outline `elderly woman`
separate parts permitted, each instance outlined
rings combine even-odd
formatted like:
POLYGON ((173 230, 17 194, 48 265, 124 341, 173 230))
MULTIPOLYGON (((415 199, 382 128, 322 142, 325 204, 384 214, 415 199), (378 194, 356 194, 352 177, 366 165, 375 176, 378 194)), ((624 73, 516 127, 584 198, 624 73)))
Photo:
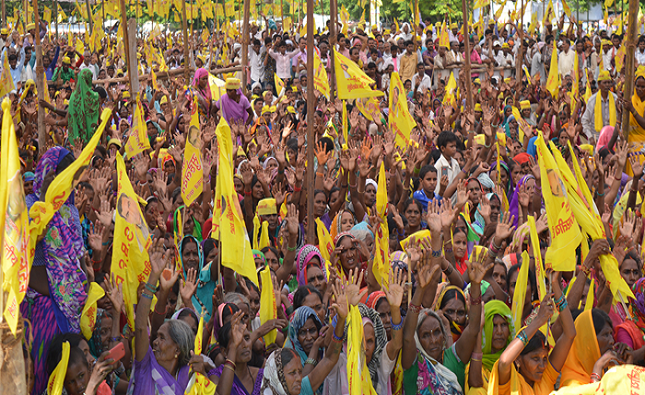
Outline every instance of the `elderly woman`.
POLYGON ((150 255, 151 273, 137 305, 135 324, 135 350, 134 373, 130 383, 133 388, 128 389, 135 395, 157 393, 183 395, 189 380, 189 363, 194 344, 195 335, 189 325, 182 321, 170 319, 159 328, 156 338, 151 347, 148 329, 148 319, 152 300, 156 291, 158 281, 162 282, 162 288, 167 280, 160 275, 166 266, 169 253, 163 251, 163 239, 157 239, 153 244, 150 255))

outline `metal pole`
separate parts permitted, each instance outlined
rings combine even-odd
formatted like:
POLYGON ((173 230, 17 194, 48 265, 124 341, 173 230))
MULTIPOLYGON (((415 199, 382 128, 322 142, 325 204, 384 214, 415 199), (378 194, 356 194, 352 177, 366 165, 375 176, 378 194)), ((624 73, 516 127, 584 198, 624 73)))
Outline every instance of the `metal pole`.
POLYGON ((467 0, 462 0, 462 10, 463 18, 465 54, 464 58, 465 64, 464 72, 464 76, 466 79, 465 83, 467 96, 466 109, 468 111, 474 109, 473 97, 471 79, 471 63, 470 56, 471 58, 470 45, 469 34, 468 17, 469 13, 467 4, 467 0))
MULTIPOLYGON (((130 54, 128 34, 127 10, 125 4, 125 0, 120 0, 121 19, 123 36, 124 50, 126 58, 126 62, 128 69, 128 74, 130 75, 132 74, 130 58, 130 54)), ((132 89, 132 83, 130 78, 130 91, 132 95, 136 94, 132 89)))
MULTIPOLYGON (((637 23, 636 23, 639 10, 639 0, 630 0, 629 3, 628 27, 626 40, 623 45, 626 45, 626 52, 624 66, 626 71, 623 97, 627 100, 631 100, 633 93, 635 69, 635 53, 637 33, 637 23)), ((624 139, 629 141, 629 131, 630 115, 628 111, 623 111, 622 128, 624 139)))
MULTIPOLYGON (((39 102, 39 104, 44 97, 44 70, 42 56, 42 49, 40 37, 40 24, 37 0, 33 0, 34 18, 36 29, 35 46, 36 44, 36 82, 39 102)), ((39 106, 39 110, 37 116, 38 126, 39 146, 39 150, 42 155, 45 151, 46 131, 44 120, 45 113, 44 108, 40 103, 39 106)))
POLYGON ((56 38, 58 41, 59 36, 58 35, 58 0, 55 0, 54 2, 55 14, 55 30, 56 38))
POLYGON ((189 51, 187 30, 186 7, 186 0, 183 0, 182 3, 183 4, 182 9, 182 25, 184 40, 184 71, 185 85, 188 86, 190 77, 189 64, 189 51))
MULTIPOLYGON (((316 100, 314 94, 314 70, 313 66, 314 62, 314 32, 313 28, 314 24, 313 19, 314 4, 313 0, 307 0, 307 91, 307 157, 308 163, 313 164, 314 160, 315 135, 314 132, 314 113, 316 100)), ((307 202, 307 228, 306 232, 308 242, 313 243, 315 239, 314 200, 313 186, 314 184, 314 166, 307 166, 307 183, 308 187, 307 202)))
POLYGON ((244 0, 243 7, 243 21, 242 54, 242 64, 243 68, 242 73, 242 90, 245 94, 247 90, 248 70, 248 57, 249 33, 250 1, 252 0, 244 0))

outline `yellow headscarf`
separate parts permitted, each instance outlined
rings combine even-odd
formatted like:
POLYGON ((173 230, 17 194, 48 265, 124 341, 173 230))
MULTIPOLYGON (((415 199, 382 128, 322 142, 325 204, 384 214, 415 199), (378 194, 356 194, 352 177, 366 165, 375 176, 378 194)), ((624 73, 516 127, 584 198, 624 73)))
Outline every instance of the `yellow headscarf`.
POLYGON ((567 357, 566 361, 562 369, 561 386, 589 384, 594 364, 601 356, 596 336, 592 315, 592 310, 586 310, 578 316, 575 322, 576 332, 576 337, 567 357))
MULTIPOLYGON (((645 130, 639 125, 634 116, 630 113, 630 125, 629 142, 641 142, 645 141, 645 130)), ((632 102, 635 112, 642 116, 645 114, 645 101, 642 101, 635 91, 634 92, 632 98, 632 102)), ((636 71, 635 78, 635 82, 640 78, 645 78, 645 66, 639 66, 636 71)))

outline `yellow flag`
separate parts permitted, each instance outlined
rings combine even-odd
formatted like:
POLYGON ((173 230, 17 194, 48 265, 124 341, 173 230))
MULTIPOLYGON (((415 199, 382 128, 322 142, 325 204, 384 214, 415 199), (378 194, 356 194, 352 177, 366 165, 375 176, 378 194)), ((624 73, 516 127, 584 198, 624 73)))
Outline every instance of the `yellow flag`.
POLYGON ((139 95, 137 92, 136 106, 133 118, 133 123, 130 129, 128 139, 125 145, 125 151, 128 158, 132 158, 139 153, 151 148, 147 133, 147 126, 142 115, 144 114, 139 95))
MULTIPOLYGON (((505 8, 506 2, 505 0, 503 4, 503 5, 497 9, 497 10, 494 15, 494 19, 497 20, 499 20, 505 8)), ((537 16, 537 15, 536 13, 532 14, 537 16)))
POLYGON ((36 202, 29 211, 30 223, 29 227, 30 235, 30 259, 32 259, 36 241, 54 215, 68 199, 72 191, 80 181, 81 175, 76 174, 79 170, 87 168, 107 123, 111 116, 111 110, 105 109, 101 116, 101 123, 95 133, 76 160, 53 180, 47 190, 45 201, 36 202))
POLYGON ((613 5, 614 1, 615 0, 605 0, 604 2, 604 6, 607 8, 611 7, 613 5))
MULTIPOLYGON (((263 324, 270 320, 277 319, 277 311, 275 295, 271 276, 270 267, 267 265, 260 273, 262 287, 260 298, 260 309, 259 314, 261 323, 263 324)), ((278 330, 274 329, 264 336, 265 346, 275 343, 278 330)))
POLYGON ((389 103, 389 125, 390 129, 395 135, 395 139, 396 145, 405 149, 410 141, 410 134, 416 125, 407 105, 406 92, 404 88, 398 72, 393 72, 391 76, 389 103))
POLYGON ((372 383, 371 376, 367 367, 362 349, 363 339, 363 328, 362 319, 358 306, 349 305, 348 323, 349 321, 347 340, 347 364, 346 362, 348 387, 350 394, 376 395, 372 383))
POLYGON ((368 120, 373 121, 380 118, 381 113, 379 100, 373 97, 368 98, 362 98, 356 99, 355 104, 363 116, 365 116, 368 120))
POLYGON ((553 98, 557 99, 560 83, 560 78, 558 69, 558 65, 557 46, 553 45, 552 57, 551 60, 549 73, 546 86, 547 89, 551 94, 553 98))
POLYGON ((262 224, 261 228, 260 237, 258 243, 258 250, 261 250, 266 247, 270 246, 269 231, 268 227, 269 225, 268 221, 264 221, 262 224))
POLYGON ((287 32, 288 30, 289 32, 292 26, 292 20, 290 16, 285 16, 283 20, 283 31, 287 32))
POLYGON ((158 81, 157 83, 157 78, 156 74, 152 68, 151 70, 151 77, 153 89, 157 91, 159 90, 158 81))
POLYGON ((575 102, 575 99, 578 97, 580 80, 579 69, 579 58, 577 54, 577 52, 574 56, 574 60, 573 79, 572 88, 570 94, 572 102, 575 102))
POLYGON ((334 51, 335 59, 337 87, 338 91, 338 97, 341 99, 352 99, 364 97, 379 97, 384 96, 384 92, 371 89, 370 85, 376 83, 360 69, 357 64, 336 51, 334 51))
POLYGON ((384 165, 382 161, 379 172, 378 187, 376 197, 376 214, 384 221, 376 223, 375 245, 376 249, 373 262, 372 271, 375 278, 381 286, 388 284, 389 262, 389 231, 387 226, 386 213, 388 204, 387 189, 387 184, 384 165))
POLYGON ((120 153, 117 153, 117 173, 118 177, 117 198, 117 203, 115 219, 114 244, 111 268, 117 284, 123 284, 123 295, 127 319, 130 328, 134 331, 134 304, 138 301, 137 289, 140 283, 147 281, 151 271, 151 267, 148 252, 152 244, 148 226, 140 208, 138 197, 135 192, 129 179, 123 158, 120 153))
POLYGON ((444 19, 441 25, 441 29, 439 39, 439 46, 441 47, 450 48, 449 39, 449 34, 446 26, 446 22, 444 19))
POLYGON ((626 51, 625 46, 626 45, 622 45, 616 53, 614 58, 615 62, 615 70, 618 74, 622 71, 624 63, 626 51))
MULTIPOLYGON (((195 372, 191 377, 184 393, 187 395, 214 395, 216 390, 216 385, 201 373, 195 372)), ((204 324, 203 313, 200 317, 197 333, 195 337, 194 351, 195 355, 201 354, 203 347, 203 340, 204 324)))
POLYGON ((83 54, 84 52, 85 47, 82 40, 78 37, 76 39, 75 45, 75 49, 78 53, 83 54))
POLYGON ((4 56, 3 69, 0 75, 0 98, 5 96, 12 91, 16 89, 13 79, 10 72, 11 69, 9 63, 9 59, 8 61, 9 56, 4 56))
POLYGON ((4 236, 0 241, 3 253, 0 258, 4 279, 2 290, 7 293, 7 297, 4 312, 4 317, 15 337, 20 314, 19 307, 27 290, 31 265, 29 250, 30 239, 28 211, 24 191, 17 140, 13 121, 11 115, 11 102, 6 96, 2 103, 3 112, 1 142, 1 152, 0 167, 4 170, 0 171, 0 226, 4 236))
POLYGON ((531 22, 528 31, 530 35, 533 35, 537 26, 537 18, 538 16, 536 12, 533 12, 531 18, 531 22))
POLYGON ((345 151, 348 147, 349 140, 348 137, 348 131, 349 127, 348 122, 348 116, 347 111, 346 104, 345 100, 343 100, 342 109, 342 123, 343 143, 343 147, 342 147, 345 151))
MULTIPOLYGON (((591 91, 590 81, 588 75, 587 69, 585 67, 585 71, 586 87, 585 92, 583 96, 586 104, 587 101, 588 102, 592 94, 591 91)), ((601 70, 603 69, 601 68, 600 68, 601 70)))
MULTIPOLYGON (((222 117, 216 130, 219 146, 219 165, 217 177, 217 183, 221 189, 221 198, 215 201, 215 213, 219 216, 220 238, 220 242, 227 247, 222 249, 221 254, 222 264, 234 270, 240 275, 248 278, 257 285, 258 281, 257 274, 255 270, 255 262, 252 255, 250 242, 243 219, 238 197, 235 191, 233 181, 232 142, 230 128, 227 122, 222 117)), ((213 233, 219 232, 214 225, 213 233)))
POLYGON ((213 76, 213 75, 209 73, 209 84, 213 100, 218 101, 225 92, 225 82, 222 80, 213 76))
POLYGON ((253 232, 252 245, 253 249, 257 250, 261 249, 258 246, 258 241, 260 232, 261 224, 259 217, 259 216, 256 211, 256 214, 253 219, 253 232))
POLYGON ((553 4, 552 0, 549 0, 549 2, 542 21, 543 26, 550 25, 551 25, 551 21, 555 15, 553 4))
POLYGON ((576 259, 575 251, 582 239, 578 224, 573 214, 566 189, 563 183, 561 173, 551 153, 548 149, 540 132, 536 142, 539 166, 541 173, 541 185, 551 237, 551 245, 546 253, 545 261, 547 268, 551 267, 557 271, 570 271, 575 269, 576 259))
POLYGON ((67 371, 70 352, 70 345, 67 341, 62 344, 62 352, 61 359, 54 370, 51 374, 48 380, 47 391, 48 395, 61 395, 65 378, 67 371))
MULTIPOLYGON (((554 154, 556 166, 559 166, 562 182, 568 194, 568 200, 572 212, 583 231, 587 234, 594 240, 602 239, 606 238, 603 224, 599 214, 593 202, 591 193, 585 182, 576 158, 573 159, 573 164, 575 175, 571 171, 560 153, 551 142, 551 151, 555 150, 554 154), (575 179, 578 177, 579 182, 575 179)), ((600 255, 601 268, 614 297, 614 301, 627 301, 628 297, 634 298, 632 291, 620 274, 618 262, 612 254, 600 255)), ((570 152, 574 152, 570 146, 570 152)))
POLYGON ((233 1, 227 1, 225 4, 225 13, 227 18, 235 16, 235 6, 233 1))
POLYGON ((282 96, 282 93, 283 95, 285 89, 285 85, 281 78, 276 75, 278 74, 274 73, 274 81, 277 93, 278 93, 278 96, 282 96))
POLYGON ((512 108, 512 113, 515 119, 518 123, 519 141, 524 141, 524 135, 525 135, 531 131, 531 127, 526 120, 522 117, 520 112, 518 108, 514 106, 512 108))
POLYGON ((341 5, 340 16, 341 21, 343 26, 342 27, 342 33, 346 36, 348 32, 348 28, 349 14, 347 10, 344 5, 341 5))
POLYGON ((44 6, 43 16, 43 20, 49 23, 51 23, 51 9, 47 8, 49 7, 44 6))
POLYGON ((571 16, 571 10, 568 4, 567 4, 566 0, 561 0, 562 2, 562 7, 565 14, 569 17, 571 16))
POLYGON ((325 266, 329 275, 330 271, 331 255, 334 249, 333 242, 327 229, 320 219, 316 218, 316 222, 317 232, 319 244, 319 249, 323 258, 325 261, 325 266))
POLYGON ((451 104, 456 109, 457 105, 455 94, 457 87, 456 80, 452 71, 451 72, 448 81, 445 87, 445 95, 442 101, 442 104, 451 104))
POLYGON ((84 308, 83 308, 80 321, 81 331, 84 337, 88 340, 90 339, 95 328, 97 311, 97 301, 105 295, 103 288, 97 282, 91 282, 90 286, 84 308))
POLYGON ((314 50, 314 87, 324 96, 329 100, 330 96, 330 85, 326 70, 324 66, 321 61, 319 54, 314 50))
POLYGON ((516 281, 512 302, 511 310, 513 322, 516 328, 522 328, 523 317, 522 317, 527 289, 529 269, 529 256, 527 251, 524 251, 521 256, 522 260, 519 272, 516 281))
POLYGON ((184 158, 182 166, 182 175, 181 192, 182 198, 186 207, 190 207, 195 200, 200 196, 203 191, 203 171, 201 155, 201 142, 198 109, 198 103, 195 95, 191 111, 191 117, 189 129, 186 140, 184 154, 184 158))

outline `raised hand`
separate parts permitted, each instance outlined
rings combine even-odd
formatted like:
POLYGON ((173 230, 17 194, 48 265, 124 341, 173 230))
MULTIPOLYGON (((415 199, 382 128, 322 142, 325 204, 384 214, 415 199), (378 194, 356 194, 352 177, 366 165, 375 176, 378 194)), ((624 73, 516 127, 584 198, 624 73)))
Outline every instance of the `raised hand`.
POLYGON ((536 317, 535 318, 536 321, 542 324, 546 324, 554 313, 554 305, 551 299, 551 295, 546 295, 539 305, 539 309, 536 317))
POLYGON ((629 208, 624 214, 622 223, 620 227, 620 231, 621 235, 627 238, 631 238, 633 233, 634 227, 636 220, 636 214, 629 208))
POLYGON ((102 225, 100 221, 95 225, 90 228, 90 232, 88 236, 88 242, 94 256, 100 255, 103 249, 103 237, 106 227, 102 225))
MULTIPOLYGON (((643 163, 640 162, 639 158, 640 157, 635 155, 629 157, 629 161, 632 168, 633 173, 634 177, 634 180, 637 180, 641 178, 643 174, 643 163)), ((633 181, 636 182, 638 181, 633 181)))
POLYGON ((484 278, 487 272, 494 266, 495 262, 491 261, 489 265, 485 265, 487 258, 488 254, 482 252, 475 258, 470 262, 466 261, 467 266, 468 270, 468 274, 471 281, 471 283, 480 284, 484 278))
POLYGON ((367 288, 360 292, 360 286, 363 280, 363 272, 358 269, 354 270, 350 270, 348 278, 345 284, 345 291, 349 304, 356 306, 360 301, 363 296, 367 293, 367 288))
POLYGON ((284 219, 287 221, 286 225, 290 236, 294 237, 298 235, 298 233, 300 226, 298 219, 299 217, 299 213, 294 204, 289 204, 287 207, 287 217, 284 219))
POLYGON ((322 144, 322 142, 318 142, 317 147, 316 145, 315 155, 317 159, 319 168, 323 168, 324 167, 331 155, 332 151, 326 152, 325 145, 322 144))
POLYGON ((477 209, 481 216, 485 219, 486 223, 490 223, 491 207, 489 199, 484 196, 482 196, 481 203, 481 207, 477 209))
POLYGON ((438 235, 441 231, 442 224, 442 220, 439 214, 438 215, 439 209, 439 204, 436 198, 433 202, 428 202, 428 206, 426 220, 428 227, 433 235, 438 235))
POLYGON ((192 297, 195 293, 197 288, 198 281, 197 270, 192 268, 187 271, 187 275, 185 281, 180 282, 180 293, 182 300, 187 301, 191 301, 192 297))
POLYGON ((159 280, 160 284, 159 285, 160 290, 169 291, 175 284, 179 277, 179 273, 174 266, 170 260, 167 266, 164 270, 159 280))
POLYGON ((405 282, 405 277, 403 274, 401 269, 391 267, 389 274, 389 286, 386 288, 382 286, 382 291, 384 292, 389 303, 391 307, 399 308, 401 305, 403 297, 405 292, 403 286, 405 282))
POLYGON ((513 222, 515 217, 507 215, 503 220, 498 222, 496 229, 495 237, 496 241, 496 245, 500 245, 503 240, 509 237, 513 233, 514 229, 513 222))
POLYGON ((153 241, 150 251, 150 261, 152 273, 156 275, 157 279, 159 277, 166 266, 170 255, 169 251, 164 250, 164 238, 158 238, 153 241))
POLYGON ((349 303, 346 290, 339 281, 330 284, 335 301, 330 307, 335 310, 337 314, 343 318, 347 318, 349 303))
POLYGON ((431 283, 436 274, 440 268, 440 265, 432 265, 432 254, 431 250, 423 250, 423 254, 422 258, 417 267, 417 279, 420 287, 425 288, 431 283))
POLYGON ((112 304, 113 311, 119 314, 124 311, 123 284, 121 283, 117 285, 116 282, 115 276, 113 273, 110 279, 105 279, 104 284, 105 292, 112 304))

